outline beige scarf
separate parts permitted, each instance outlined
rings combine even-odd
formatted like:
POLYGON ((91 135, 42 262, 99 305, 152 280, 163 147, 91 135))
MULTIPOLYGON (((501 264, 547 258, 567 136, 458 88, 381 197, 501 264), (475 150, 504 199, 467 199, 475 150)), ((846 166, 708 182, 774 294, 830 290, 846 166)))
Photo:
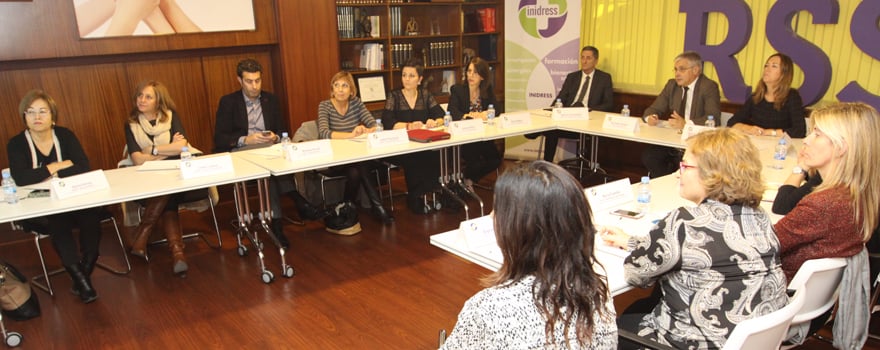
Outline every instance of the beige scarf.
POLYGON ((168 118, 165 122, 161 122, 161 118, 157 118, 155 125, 152 125, 146 116, 142 112, 138 117, 138 123, 128 123, 137 143, 141 149, 152 148, 152 146, 157 146, 171 143, 171 137, 170 133, 172 118, 172 112, 166 112, 168 118))
MULTIPOLYGON (((128 123, 136 141, 142 150, 156 146, 165 145, 171 143, 171 137, 170 133, 173 115, 171 111, 166 112, 168 117, 166 122, 161 122, 159 117, 156 120, 156 124, 152 125, 145 115, 141 113, 138 117, 138 123, 128 123)), ((187 145, 191 154, 195 155, 204 153, 188 143, 187 145)), ((130 159, 126 152, 125 156, 130 159)))

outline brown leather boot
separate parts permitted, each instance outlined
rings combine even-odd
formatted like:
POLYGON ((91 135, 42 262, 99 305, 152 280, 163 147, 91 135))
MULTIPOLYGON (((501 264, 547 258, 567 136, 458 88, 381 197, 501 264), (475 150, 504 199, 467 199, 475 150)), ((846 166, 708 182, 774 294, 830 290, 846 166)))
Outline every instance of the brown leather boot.
POLYGON ((169 196, 160 196, 147 199, 145 208, 140 223, 136 229, 134 237, 131 246, 131 254, 145 259, 149 261, 146 250, 146 246, 154 227, 160 218, 168 201, 169 196))
POLYGON ((188 269, 188 266, 185 260, 183 239, 179 219, 179 215, 177 211, 168 211, 163 214, 162 219, 166 237, 173 257, 173 271, 175 274, 182 275, 186 273, 188 269))

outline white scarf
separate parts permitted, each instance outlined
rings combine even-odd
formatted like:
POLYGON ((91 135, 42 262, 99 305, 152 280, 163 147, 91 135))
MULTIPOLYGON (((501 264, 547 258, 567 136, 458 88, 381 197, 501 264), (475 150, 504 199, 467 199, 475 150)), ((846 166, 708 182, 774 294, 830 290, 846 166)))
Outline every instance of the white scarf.
MULTIPOLYGON (((25 130, 25 136, 28 142, 30 149, 31 156, 32 160, 32 168, 35 169, 39 168, 40 166, 37 159, 37 155, 33 140, 29 130, 25 130)), ((62 153, 59 140, 56 135, 54 129, 52 129, 52 135, 56 156, 57 162, 63 162, 62 153)))
POLYGON ((143 149, 161 145, 169 144, 171 141, 170 129, 171 131, 172 114, 169 110, 166 114, 168 118, 165 122, 161 122, 161 117, 156 119, 155 125, 152 125, 143 113, 139 114, 137 123, 129 123, 130 128, 139 146, 143 149))

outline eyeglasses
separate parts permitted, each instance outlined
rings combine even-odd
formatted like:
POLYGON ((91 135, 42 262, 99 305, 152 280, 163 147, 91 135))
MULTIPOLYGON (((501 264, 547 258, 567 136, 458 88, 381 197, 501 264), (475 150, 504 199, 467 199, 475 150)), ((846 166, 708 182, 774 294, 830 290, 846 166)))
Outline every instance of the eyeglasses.
POLYGON ((346 88, 350 88, 349 84, 347 83, 334 83, 333 86, 334 89, 346 88))
POLYGON ((25 112, 26 116, 31 117, 35 117, 39 115, 41 117, 46 117, 50 116, 50 111, 45 109, 35 110, 30 109, 32 110, 28 110, 25 112))
POLYGON ((674 67, 673 71, 674 70, 676 72, 682 73, 692 68, 694 68, 694 66, 689 66, 691 67, 674 67))
POLYGON ((699 168, 698 166, 692 165, 687 164, 683 162, 681 162, 679 163, 680 171, 680 175, 683 174, 684 171, 690 168, 694 168, 695 169, 699 168))

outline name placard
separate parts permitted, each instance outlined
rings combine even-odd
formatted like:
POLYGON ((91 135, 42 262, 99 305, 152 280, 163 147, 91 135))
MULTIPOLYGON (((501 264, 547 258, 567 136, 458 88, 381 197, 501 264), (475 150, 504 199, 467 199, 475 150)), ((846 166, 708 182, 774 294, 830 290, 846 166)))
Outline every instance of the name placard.
POLYGON ((292 162, 297 160, 321 157, 332 157, 333 153, 330 139, 321 139, 291 144, 286 153, 286 160, 292 162))
POLYGON ((464 135, 484 132, 485 127, 481 119, 468 119, 466 120, 454 121, 450 123, 449 127, 447 131, 453 136, 460 135, 464 135))
POLYGON ((681 140, 683 141, 694 135, 698 134, 705 131, 713 129, 709 127, 696 125, 690 122, 688 122, 682 130, 681 136, 681 140))
POLYGON ((589 111, 587 107, 568 107, 564 108, 553 108, 551 115, 551 119, 561 121, 568 120, 589 120, 589 111))
POLYGON ((368 146, 371 148, 379 148, 391 146, 408 144, 409 140, 406 129, 395 129, 379 132, 374 132, 367 135, 368 146))
POLYGON ((50 193, 52 198, 59 200, 77 196, 95 192, 100 190, 109 189, 109 183, 102 169, 64 178, 55 178, 50 181, 50 193))
POLYGON ((517 112, 513 113, 505 113, 501 115, 498 119, 499 121, 498 126, 503 129, 517 127, 527 127, 531 125, 531 113, 527 112, 517 112))
POLYGON ((486 215, 474 219, 463 221, 460 224, 459 230, 463 235, 469 250, 474 251, 480 251, 487 246, 497 246, 494 230, 492 215, 486 215))
POLYGON ((230 153, 224 153, 224 154, 193 158, 193 159, 186 161, 180 161, 180 167, 181 177, 184 179, 189 179, 220 174, 227 173, 231 173, 234 171, 230 153))
POLYGON ((613 114, 609 113, 605 115, 603 123, 603 129, 615 130, 632 133, 637 133, 639 130, 639 126, 640 122, 639 118, 627 117, 617 114, 613 114))
POLYGON ((584 191, 590 205, 594 212, 601 211, 628 203, 633 200, 633 193, 629 178, 622 179, 608 183, 587 188, 584 191))

